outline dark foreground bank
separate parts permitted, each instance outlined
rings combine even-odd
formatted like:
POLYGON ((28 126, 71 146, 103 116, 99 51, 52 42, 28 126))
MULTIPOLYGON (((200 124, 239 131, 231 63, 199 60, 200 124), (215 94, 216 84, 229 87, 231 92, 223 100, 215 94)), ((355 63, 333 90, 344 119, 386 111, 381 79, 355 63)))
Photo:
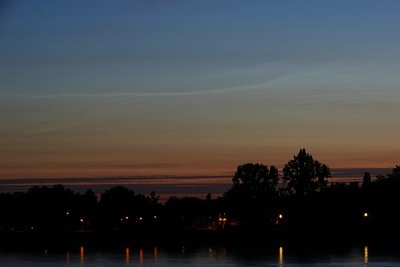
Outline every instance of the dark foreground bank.
POLYGON ((176 247, 185 246, 189 247, 210 246, 239 247, 277 247, 281 246, 302 247, 306 246, 317 247, 321 246, 326 247, 357 246, 370 245, 398 247, 398 242, 400 235, 399 230, 384 229, 372 231, 365 229, 354 229, 350 230, 338 229, 327 229, 323 231, 310 229, 302 231, 283 229, 243 229, 211 230, 199 230, 165 231, 158 230, 126 231, 58 231, 36 232, 0 232, 0 250, 17 249, 41 249, 50 248, 64 249, 83 246, 94 249, 112 249, 128 247, 133 245, 138 246, 147 246, 176 247))

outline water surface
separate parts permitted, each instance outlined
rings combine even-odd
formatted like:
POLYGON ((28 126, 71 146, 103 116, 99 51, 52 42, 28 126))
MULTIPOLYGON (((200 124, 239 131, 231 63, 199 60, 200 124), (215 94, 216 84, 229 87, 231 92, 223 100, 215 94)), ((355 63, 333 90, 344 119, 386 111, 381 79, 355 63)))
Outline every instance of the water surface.
POLYGON ((190 248, 183 246, 182 247, 161 249, 157 247, 144 248, 136 247, 128 247, 121 249, 109 251, 93 251, 84 247, 80 247, 64 251, 48 249, 33 251, 6 251, 0 252, 0 258, 1 266, 14 267, 26 266, 45 267, 58 267, 93 266, 100 267, 105 266, 109 267, 132 266, 154 266, 158 267, 171 266, 236 266, 240 267, 247 266, 324 266, 400 266, 400 258, 396 252, 382 253, 373 253, 368 246, 337 250, 320 251, 291 249, 280 247, 265 249, 249 250, 221 247, 190 248))

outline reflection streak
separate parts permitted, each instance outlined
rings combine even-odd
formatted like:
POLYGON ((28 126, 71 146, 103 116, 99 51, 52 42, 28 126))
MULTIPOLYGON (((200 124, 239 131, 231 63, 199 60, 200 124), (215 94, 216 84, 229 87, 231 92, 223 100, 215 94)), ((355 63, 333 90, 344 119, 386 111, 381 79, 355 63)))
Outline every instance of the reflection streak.
POLYGON ((80 248, 80 265, 83 266, 85 261, 85 253, 84 248, 82 245, 80 248))
POLYGON ((154 249, 153 254, 155 263, 158 259, 158 247, 155 246, 154 249))
POLYGON ((66 263, 69 265, 71 261, 71 256, 70 252, 66 252, 66 263))
POLYGON ((129 248, 126 248, 125 251, 125 261, 126 265, 129 265, 130 261, 130 252, 129 248))
POLYGON ((144 255, 143 249, 141 247, 139 250, 139 262, 141 266, 143 265, 144 255))

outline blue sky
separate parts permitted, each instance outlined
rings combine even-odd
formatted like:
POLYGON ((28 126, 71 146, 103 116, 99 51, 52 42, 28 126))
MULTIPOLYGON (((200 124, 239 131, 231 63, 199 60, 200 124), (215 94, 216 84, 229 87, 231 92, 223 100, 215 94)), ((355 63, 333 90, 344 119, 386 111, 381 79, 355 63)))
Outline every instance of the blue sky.
POLYGON ((144 1, 6 1, 0 7, 0 129, 3 165, 0 169, 0 177, 77 177, 119 175, 210 175, 231 173, 239 163, 254 161, 282 166, 302 147, 306 147, 314 156, 332 167, 393 167, 400 149, 397 139, 400 90, 400 34, 399 1, 144 1))

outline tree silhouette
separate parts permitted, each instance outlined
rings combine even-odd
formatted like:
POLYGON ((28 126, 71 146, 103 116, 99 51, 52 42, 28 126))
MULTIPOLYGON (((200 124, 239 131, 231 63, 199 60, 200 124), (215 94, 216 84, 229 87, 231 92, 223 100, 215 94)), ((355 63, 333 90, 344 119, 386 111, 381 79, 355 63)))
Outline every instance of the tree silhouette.
POLYGON ((389 178, 400 179, 400 165, 396 165, 394 169, 392 169, 392 173, 389 176, 391 177, 389 178))
POLYGON ((272 165, 270 168, 262 164, 257 163, 255 164, 251 163, 247 163, 237 167, 235 174, 232 179, 233 185, 233 190, 239 190, 247 192, 253 197, 262 196, 276 191, 276 186, 278 182, 278 169, 272 165))
POLYGON ((319 191, 327 186, 327 178, 330 177, 330 170, 328 166, 319 162, 319 161, 313 159, 311 154, 307 153, 305 149, 300 149, 299 153, 291 160, 284 166, 283 173, 283 180, 287 185, 288 190, 298 196, 304 196, 314 192, 319 191))
POLYGON ((231 189, 224 194, 224 198, 227 212, 233 216, 241 218, 242 223, 248 223, 252 225, 263 224, 272 218, 276 208, 276 204, 278 196, 276 188, 278 183, 278 170, 275 166, 268 167, 265 165, 257 163, 247 163, 237 167, 235 174, 232 179, 233 184, 231 189))
POLYGON ((363 187, 365 187, 371 184, 371 176, 369 172, 365 172, 363 178, 362 188, 363 187))

